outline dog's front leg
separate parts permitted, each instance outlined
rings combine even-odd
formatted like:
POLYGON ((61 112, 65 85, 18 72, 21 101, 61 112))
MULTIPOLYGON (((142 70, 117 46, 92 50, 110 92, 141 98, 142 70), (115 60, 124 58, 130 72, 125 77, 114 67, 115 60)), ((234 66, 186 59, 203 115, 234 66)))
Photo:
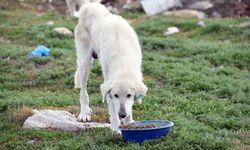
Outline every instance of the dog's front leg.
POLYGON ((129 124, 134 122, 132 112, 132 111, 131 109, 130 115, 125 118, 125 124, 129 124))
POLYGON ((118 134, 116 133, 120 134, 122 132, 118 129, 120 125, 120 122, 119 118, 118 113, 116 114, 114 109, 114 105, 111 100, 108 100, 109 114, 111 126, 111 131, 112 129, 113 133, 118 134))
POLYGON ((90 121, 91 111, 90 107, 89 106, 89 97, 87 91, 87 82, 89 73, 91 68, 92 60, 92 55, 89 42, 88 35, 82 28, 79 28, 82 26, 77 25, 77 26, 75 29, 75 41, 77 53, 77 70, 75 76, 75 87, 77 88, 81 88, 80 95, 80 102, 81 108, 80 113, 77 119, 79 121, 90 121))
POLYGON ((90 70, 91 64, 91 59, 85 59, 83 63, 84 65, 81 66, 81 68, 79 68, 82 76, 81 86, 80 97, 80 103, 81 107, 79 108, 81 108, 80 113, 77 119, 79 120, 77 121, 84 121, 82 122, 89 121, 90 121, 91 117, 91 110, 89 106, 89 97, 87 91, 87 83, 88 75, 90 70))

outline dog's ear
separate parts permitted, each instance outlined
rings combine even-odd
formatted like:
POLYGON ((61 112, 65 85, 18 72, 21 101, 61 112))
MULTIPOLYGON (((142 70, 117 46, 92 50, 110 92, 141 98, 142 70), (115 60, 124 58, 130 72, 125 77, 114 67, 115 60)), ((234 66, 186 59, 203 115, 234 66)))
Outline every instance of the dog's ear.
POLYGON ((111 82, 107 82, 102 84, 101 83, 100 90, 101 88, 102 98, 103 96, 102 102, 104 103, 105 100, 107 100, 107 96, 109 96, 110 99, 111 97, 110 93, 112 89, 111 90, 111 85, 109 83, 111 82))
POLYGON ((142 102, 143 97, 145 97, 148 90, 147 86, 142 82, 137 82, 134 87, 135 93, 135 95, 134 99, 137 103, 138 104, 140 105, 142 102))

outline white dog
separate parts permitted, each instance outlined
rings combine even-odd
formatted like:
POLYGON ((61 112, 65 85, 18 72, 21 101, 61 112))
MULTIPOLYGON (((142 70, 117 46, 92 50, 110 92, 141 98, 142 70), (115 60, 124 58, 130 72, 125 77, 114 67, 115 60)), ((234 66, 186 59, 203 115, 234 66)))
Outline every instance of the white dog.
POLYGON ((104 83, 100 86, 103 98, 103 101, 107 99, 109 110, 110 120, 113 131, 117 132, 122 120, 125 124, 133 122, 132 115, 132 106, 135 101, 141 102, 142 98, 146 95, 147 87, 144 85, 141 70, 141 65, 142 55, 138 39, 136 34, 130 25, 122 17, 112 14, 102 5, 98 3, 89 3, 82 6, 80 10, 80 16, 78 24, 75 29, 75 41, 77 53, 77 70, 75 74, 75 88, 81 88, 80 95, 81 112, 78 117, 78 121, 89 121, 91 117, 91 110, 89 106, 89 97, 86 89, 87 85, 87 80, 93 57, 98 57, 100 64, 101 64, 104 78, 104 83))

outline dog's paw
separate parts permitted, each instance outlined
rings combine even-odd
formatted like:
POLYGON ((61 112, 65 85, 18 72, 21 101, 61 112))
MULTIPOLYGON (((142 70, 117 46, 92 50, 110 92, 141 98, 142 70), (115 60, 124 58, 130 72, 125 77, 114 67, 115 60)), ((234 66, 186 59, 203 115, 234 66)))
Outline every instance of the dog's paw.
POLYGON ((121 130, 117 129, 116 130, 112 130, 112 134, 117 135, 121 135, 121 130))
POLYGON ((91 120, 91 115, 90 114, 86 114, 80 113, 77 119, 79 122, 87 122, 91 120))
POLYGON ((136 122, 134 120, 130 120, 128 123, 128 124, 136 122))

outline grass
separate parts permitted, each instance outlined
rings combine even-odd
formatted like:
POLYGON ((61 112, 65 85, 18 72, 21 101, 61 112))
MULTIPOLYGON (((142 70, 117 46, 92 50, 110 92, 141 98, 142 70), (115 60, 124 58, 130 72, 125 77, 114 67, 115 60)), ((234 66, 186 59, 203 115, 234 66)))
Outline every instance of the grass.
MULTIPOLYGON (((250 52, 250 28, 229 27, 250 19, 248 18, 204 19, 206 27, 197 26, 198 19, 192 18, 174 18, 162 16, 148 17, 138 12, 125 12, 121 14, 129 19, 132 23, 139 36, 143 51, 143 70, 146 85, 149 87, 149 91, 142 104, 134 107, 134 120, 165 119, 173 121, 175 125, 170 135, 159 139, 145 142, 141 144, 133 143, 124 143, 121 138, 112 135, 109 129, 93 129, 75 132, 68 132, 57 130, 42 130, 22 129, 20 124, 30 113, 29 108, 53 108, 64 109, 76 114, 79 110, 79 91, 73 89, 73 78, 75 70, 75 54, 73 37, 62 36, 52 32, 54 27, 64 26, 72 30, 78 20, 55 13, 44 13, 39 16, 37 12, 21 10, 17 11, 3 11, 0 15, 0 109, 0 149, 136 149, 248 149, 250 145, 250 52), (38 44, 43 44, 52 49, 52 55, 45 57, 29 57, 30 53, 38 44), (169 26, 178 26, 182 32, 167 37, 162 34, 169 26), (35 144, 30 144, 26 142, 33 139, 39 142, 35 144), (49 21, 54 21, 55 25, 49 26, 45 24, 49 21)), ((102 81, 101 67, 96 61, 93 66, 88 85, 92 108, 97 108, 103 111, 106 106, 101 103, 101 96, 99 88, 102 81)))

